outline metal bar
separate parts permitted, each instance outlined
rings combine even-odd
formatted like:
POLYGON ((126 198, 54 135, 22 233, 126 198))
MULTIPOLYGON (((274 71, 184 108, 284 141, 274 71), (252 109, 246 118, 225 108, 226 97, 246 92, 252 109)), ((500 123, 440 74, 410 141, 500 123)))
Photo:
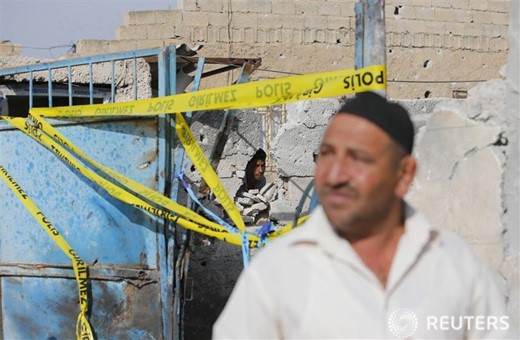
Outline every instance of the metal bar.
POLYGON ((123 52, 110 54, 106 54, 98 56, 82 57, 82 58, 62 60, 46 63, 30 65, 12 68, 0 69, 0 76, 22 73, 33 71, 43 71, 48 70, 49 67, 54 68, 63 68, 69 66, 75 66, 84 65, 90 63, 94 63, 107 62, 113 60, 118 60, 154 56, 161 53, 161 49, 148 49, 146 50, 142 50, 127 52, 123 52))
MULTIPOLYGON (((210 162, 211 166, 215 169, 217 168, 223 153, 226 144, 233 124, 236 117, 237 110, 227 110, 223 119, 223 124, 221 128, 217 134, 217 137, 211 152, 210 157, 210 162)), ((253 65, 249 64, 244 64, 243 66, 237 83, 243 83, 249 81, 251 72, 253 71, 253 65)))
POLYGON ((68 69, 68 88, 69 102, 69 106, 71 106, 73 105, 72 90, 72 76, 71 67, 69 64, 68 69))
POLYGON ((32 109, 33 107, 33 70, 29 71, 29 108, 32 109))
POLYGON ((89 73, 90 77, 89 82, 89 102, 91 106, 93 103, 93 64, 91 61, 89 64, 89 73))
POLYGON ((133 59, 133 84, 134 100, 137 100, 137 93, 138 95, 137 86, 137 60, 135 56, 133 59))
POLYGON ((356 2, 355 5, 355 65, 355 69, 359 69, 363 68, 363 42, 364 22, 365 4, 362 2, 356 2))
MULTIPOLYGON (((386 65, 386 42, 385 25, 384 0, 361 0, 361 3, 356 3, 355 7, 356 17, 356 28, 355 65, 356 69, 373 65, 386 65)), ((380 90, 378 93, 383 96, 386 96, 386 91, 380 90)))
POLYGON ((52 70, 49 66, 48 71, 48 106, 50 107, 54 106, 52 104, 52 70))
POLYGON ((111 60, 111 102, 114 103, 115 101, 115 61, 113 60, 111 60))

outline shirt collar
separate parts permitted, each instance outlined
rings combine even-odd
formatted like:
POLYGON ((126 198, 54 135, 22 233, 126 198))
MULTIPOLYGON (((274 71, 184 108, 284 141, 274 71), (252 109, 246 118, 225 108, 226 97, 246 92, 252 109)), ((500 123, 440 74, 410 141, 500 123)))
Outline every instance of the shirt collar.
MULTIPOLYGON (((439 232, 427 221, 425 217, 405 202, 405 232, 400 238, 398 247, 393 259, 387 287, 398 281, 409 269, 414 264, 430 242, 434 240, 439 232)), ((346 240, 337 235, 325 214, 321 204, 313 212, 306 223, 299 228, 304 229, 293 238, 291 242, 294 244, 302 242, 318 245, 328 256, 341 260, 346 261, 364 270, 368 270, 352 247, 350 243, 346 240)))

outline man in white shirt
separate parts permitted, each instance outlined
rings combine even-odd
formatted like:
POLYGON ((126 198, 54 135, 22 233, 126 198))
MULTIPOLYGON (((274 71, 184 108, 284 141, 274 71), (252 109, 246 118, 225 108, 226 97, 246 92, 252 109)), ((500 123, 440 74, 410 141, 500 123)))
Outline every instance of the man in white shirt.
POLYGON ((415 176, 416 162, 412 155, 414 131, 409 115, 403 107, 370 92, 359 94, 347 102, 332 119, 322 141, 316 166, 315 183, 320 203, 304 225, 270 244, 253 259, 250 267, 243 272, 223 312, 213 327, 214 339, 363 339, 386 338, 515 338, 518 334, 510 328, 504 300, 486 266, 461 239, 430 224, 423 216, 408 205, 403 199, 415 176))

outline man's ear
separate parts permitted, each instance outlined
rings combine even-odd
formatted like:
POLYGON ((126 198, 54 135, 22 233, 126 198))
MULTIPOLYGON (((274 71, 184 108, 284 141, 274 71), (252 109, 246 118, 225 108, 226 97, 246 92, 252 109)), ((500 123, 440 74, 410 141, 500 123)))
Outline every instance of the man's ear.
POLYGON ((403 198, 406 194, 408 190, 414 179, 416 173, 417 165, 415 158, 411 155, 407 155, 402 158, 399 164, 398 173, 398 181, 395 188, 395 193, 397 197, 403 198))

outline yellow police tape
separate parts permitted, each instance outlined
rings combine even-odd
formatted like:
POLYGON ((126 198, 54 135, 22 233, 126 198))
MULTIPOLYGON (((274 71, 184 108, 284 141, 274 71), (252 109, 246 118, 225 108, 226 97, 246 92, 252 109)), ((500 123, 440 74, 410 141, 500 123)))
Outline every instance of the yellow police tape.
POLYGON ((112 116, 121 116, 136 115, 140 116, 191 111, 227 109, 240 109, 275 105, 302 100, 337 96, 366 91, 382 90, 386 89, 386 69, 384 65, 377 65, 355 70, 347 70, 295 76, 285 78, 252 82, 163 97, 119 103, 87 105, 51 108, 34 108, 29 112, 46 117, 112 116))
POLYGON ((88 295, 87 290, 88 266, 73 249, 61 235, 55 227, 40 210, 37 206, 14 179, 12 178, 4 167, 0 164, 0 175, 12 191, 19 199, 27 209, 39 223, 46 232, 66 255, 70 258, 72 264, 79 290, 80 313, 79 313, 76 325, 76 334, 77 338, 82 340, 93 339, 93 335, 92 330, 86 315, 88 310, 88 295))
POLYGON ((217 198, 224 209, 241 232, 245 232, 245 226, 241 214, 233 201, 229 196, 226 190, 220 181, 217 175, 205 156, 203 151, 195 140, 188 125, 180 113, 176 113, 176 132, 190 158, 201 175, 213 193, 217 198))
MULTIPOLYGON (((120 103, 54 108, 32 108, 30 117, 35 125, 29 124, 26 120, 19 118, 1 117, 52 151, 65 162, 101 187, 113 197, 160 217, 169 219, 188 229, 237 245, 243 244, 241 235, 229 232, 223 227, 178 204, 167 197, 148 188, 94 161, 39 116, 56 117, 133 115, 153 115, 169 113, 176 113, 176 131, 186 151, 210 188, 240 231, 244 233, 245 227, 241 215, 198 145, 180 112, 188 111, 247 108, 274 105, 301 100, 336 96, 365 91, 382 90, 386 88, 386 68, 382 65, 356 70, 337 71, 241 84, 178 95, 120 103), (173 215, 169 212, 152 206, 135 195, 103 178, 76 161, 64 148, 68 149, 121 184, 153 203, 185 218, 173 215)), ((78 339, 93 339, 92 331, 86 315, 87 309, 87 266, 61 236, 14 180, 10 177, 5 169, 0 166, 0 174, 26 207, 40 223, 51 237, 72 261, 79 289, 81 311, 77 318, 76 333, 78 339)), ((294 227, 289 224, 269 235, 267 239, 274 239, 290 230, 294 227)), ((257 235, 248 234, 249 247, 257 246, 260 239, 257 235)), ((307 217, 298 219, 298 224, 302 223, 307 217)))
MULTIPOLYGON (((76 161, 73 156, 57 143, 44 133, 41 133, 37 126, 30 125, 25 119, 20 118, 0 117, 19 129, 54 153, 66 163, 86 177, 104 189, 110 195, 115 198, 160 217, 168 219, 188 229, 237 245, 242 244, 240 235, 228 232, 225 228, 216 223, 207 220, 196 213, 192 212, 192 216, 197 215, 204 224, 198 224, 180 217, 174 215, 167 211, 154 207, 133 194, 115 184, 112 183, 76 161)), ((61 134, 55 130, 55 136, 77 150, 79 150, 61 134)), ((249 243, 252 248, 258 244, 259 238, 254 235, 249 235, 249 243)), ((148 195, 148 199, 160 206, 164 205, 152 195, 148 195)), ((129 182, 137 183, 127 178, 125 179, 129 182)), ((39 122, 42 122, 42 129, 44 121, 40 118, 39 122)), ((118 173, 120 180, 124 177, 118 173)), ((112 173, 117 174, 114 170, 112 173)), ((153 191, 153 190, 146 188, 148 190, 153 191)))

